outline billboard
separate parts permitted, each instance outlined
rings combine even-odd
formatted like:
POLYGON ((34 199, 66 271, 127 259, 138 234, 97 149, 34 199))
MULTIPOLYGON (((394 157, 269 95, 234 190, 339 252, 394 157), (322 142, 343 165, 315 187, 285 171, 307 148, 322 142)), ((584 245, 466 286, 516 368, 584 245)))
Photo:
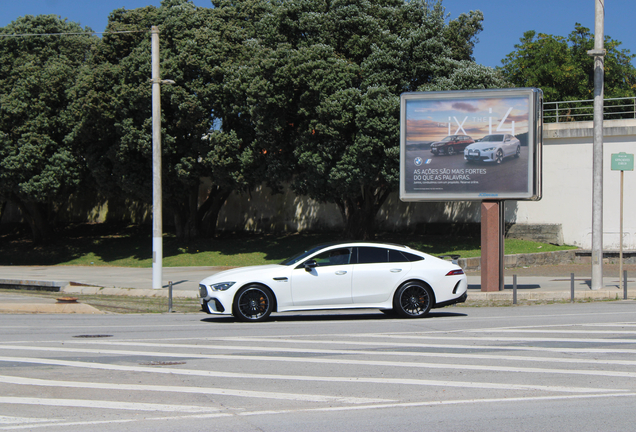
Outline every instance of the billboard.
POLYGON ((542 94, 541 90, 533 88, 479 90, 405 93, 401 95, 400 174, 400 199, 404 201, 531 200, 539 200, 541 196, 542 94))

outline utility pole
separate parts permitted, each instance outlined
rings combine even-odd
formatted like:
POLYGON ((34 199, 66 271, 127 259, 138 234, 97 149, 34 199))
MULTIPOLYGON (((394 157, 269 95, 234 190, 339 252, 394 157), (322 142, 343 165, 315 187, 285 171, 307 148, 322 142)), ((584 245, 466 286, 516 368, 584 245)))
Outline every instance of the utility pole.
POLYGON ((594 127, 593 150, 593 188, 592 205, 593 209, 592 222, 592 272, 591 289, 598 290, 603 287, 603 127, 604 83, 604 58, 605 54, 604 43, 604 0, 595 0, 595 42, 593 50, 588 51, 588 54, 594 57, 594 110, 593 123, 594 127))
POLYGON ((152 289, 160 289, 163 287, 162 282, 162 265, 163 253, 162 230, 162 205, 161 154, 161 130, 160 79, 159 30, 157 26, 152 26, 151 33, 152 94, 152 153, 153 175, 153 204, 152 208, 153 218, 153 261, 152 284, 152 289))

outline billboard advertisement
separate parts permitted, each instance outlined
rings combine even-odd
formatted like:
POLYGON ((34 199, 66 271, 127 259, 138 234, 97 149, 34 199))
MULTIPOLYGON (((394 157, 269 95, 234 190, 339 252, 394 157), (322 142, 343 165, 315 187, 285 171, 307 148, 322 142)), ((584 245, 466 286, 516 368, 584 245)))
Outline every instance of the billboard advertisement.
POLYGON ((504 200, 540 200, 541 191, 542 92, 534 88, 506 89, 405 93, 401 95, 400 197, 403 201, 504 200))

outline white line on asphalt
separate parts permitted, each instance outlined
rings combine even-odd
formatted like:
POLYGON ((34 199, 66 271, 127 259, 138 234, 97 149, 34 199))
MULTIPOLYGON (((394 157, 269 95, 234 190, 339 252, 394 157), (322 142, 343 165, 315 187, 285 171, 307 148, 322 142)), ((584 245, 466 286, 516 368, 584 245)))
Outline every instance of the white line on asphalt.
POLYGON ((477 340, 507 342, 555 342, 578 343, 592 343, 615 344, 636 344, 636 339, 615 339, 611 338, 603 339, 593 339, 557 338, 501 337, 487 337, 465 336, 461 337, 455 336, 431 336, 427 334, 408 334, 410 335, 399 334, 341 334, 340 337, 373 338, 387 338, 429 340, 466 340, 473 341, 477 340))
POLYGON ((198 406, 157 404, 95 400, 65 399, 48 398, 10 397, 4 397, 0 396, 0 404, 17 404, 24 405, 57 406, 81 408, 104 409, 126 410, 135 411, 150 411, 173 412, 195 413, 208 412, 218 412, 220 408, 213 408, 198 406))
POLYGON ((0 416, 0 425, 21 424, 41 423, 50 422, 62 421, 61 419, 39 418, 28 418, 20 417, 4 416, 0 416))
POLYGON ((200 394, 205 394, 270 399, 301 401, 310 402, 324 402, 331 403, 336 402, 354 404, 365 404, 385 402, 390 402, 395 400, 387 399, 329 396, 300 394, 298 393, 278 393, 269 391, 265 392, 216 388, 210 388, 175 386, 143 385, 106 383, 61 381, 36 379, 0 375, 0 382, 10 384, 55 387, 100 389, 115 390, 142 391, 200 394))
MULTIPOLYGON (((607 389, 576 387, 505 384, 449 381, 391 378, 349 377, 328 377, 297 375, 256 374, 180 369, 160 369, 145 367, 127 366, 107 364, 37 358, 5 357, 0 357, 0 361, 18 363, 41 364, 96 369, 141 372, 147 373, 213 377, 241 379, 290 380, 298 381, 321 382, 372 383, 407 385, 436 386, 517 390, 535 390, 561 392, 585 393, 594 392, 614 392, 627 391, 622 389, 607 389)), ((559 370, 531 368, 509 368, 493 366, 449 365, 425 364, 413 364, 419 367, 446 369, 498 371, 567 374, 602 376, 636 377, 636 373, 603 371, 575 370, 559 370)), ((277 361, 287 361, 335 364, 357 364, 391 366, 396 364, 389 362, 355 362, 325 359, 312 361, 308 359, 278 358, 277 361)), ((244 356, 246 360, 259 360, 253 356, 244 356)), ((272 361, 270 357, 262 357, 261 360, 272 361)))
POLYGON ((125 419, 79 422, 70 422, 47 424, 32 424, 6 427, 0 426, 0 430, 34 429, 35 428, 69 426, 90 426, 104 424, 113 424, 156 421, 180 421, 196 419, 210 419, 224 417, 234 417, 293 414, 305 412, 335 412, 369 410, 404 408, 430 407, 450 405, 463 405, 509 403, 541 402, 599 398, 615 398, 636 397, 636 393, 621 393, 615 394, 575 395, 501 398, 434 401, 412 402, 379 405, 359 406, 316 408, 285 410, 254 411, 234 413, 222 413, 198 414, 163 417, 148 417, 141 419, 125 419))
MULTIPOLYGON (((251 337, 221 338, 216 338, 206 337, 197 339, 201 341, 246 342, 265 342, 295 344, 309 344, 314 346, 319 344, 336 345, 369 346, 401 347, 414 348, 435 348, 468 349, 503 350, 512 351, 535 351, 579 353, 624 353, 631 354, 636 353, 636 349, 585 348, 571 348, 561 347, 553 348, 547 347, 504 345, 463 345, 441 344, 429 344, 407 343, 368 341, 364 342, 360 341, 346 341, 299 339, 283 339, 264 337, 255 338, 251 337)), ((471 341, 478 338, 469 338, 471 341)))
MULTIPOLYGON (((183 344, 167 344, 132 342, 122 342, 72 341, 71 343, 79 344, 167 348, 182 349, 198 349, 267 352, 328 354, 337 355, 364 355, 402 357, 435 357, 473 359, 481 359, 513 361, 566 363, 619 365, 636 366, 636 360, 611 360, 576 358, 566 358, 504 355, 465 353, 432 352, 394 351, 359 350, 314 349, 310 348, 289 348, 230 345, 216 345, 212 346, 183 344)), ((72 348, 5 346, 0 346, 0 349, 22 350, 55 350, 77 352, 120 353, 118 350, 80 350, 76 351, 72 348)), ((492 350, 498 348, 494 346, 453 345, 454 349, 474 350, 475 348, 492 350)), ((182 352, 176 354, 160 352, 163 356, 185 358, 190 354, 182 352)), ((446 345, 428 345, 425 347, 449 347, 446 345)), ((557 348, 548 351, 562 353, 562 350, 557 348)), ((121 353, 132 354, 136 352, 125 350, 121 353)), ((629 350, 630 353, 636 353, 636 350, 629 350)), ((202 354, 193 354, 198 357, 202 354)))
POLYGON ((527 329, 516 329, 475 329, 465 330, 469 333, 561 333, 584 334, 632 335, 636 335, 636 331, 618 330, 582 330, 566 329, 560 330, 539 328, 535 329, 525 328, 527 329))

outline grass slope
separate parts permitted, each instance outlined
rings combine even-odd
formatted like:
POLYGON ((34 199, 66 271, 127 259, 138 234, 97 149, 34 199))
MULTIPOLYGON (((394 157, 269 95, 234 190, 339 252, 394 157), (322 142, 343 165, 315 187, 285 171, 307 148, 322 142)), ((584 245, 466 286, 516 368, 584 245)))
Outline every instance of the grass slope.
MULTIPOLYGON (((69 228, 59 233, 57 237, 47 245, 35 246, 29 239, 17 234, 0 235, 0 265, 88 265, 138 267, 152 267, 152 237, 150 227, 127 226, 121 227, 105 224, 86 224, 69 228)), ((174 235, 166 234, 163 241, 163 267, 195 266, 241 266, 277 263, 315 244, 343 240, 339 232, 318 233, 280 234, 223 234, 213 239, 199 239, 184 245, 178 243, 174 235)), ((471 237, 420 235, 409 233, 384 233, 377 236, 377 241, 402 244, 433 255, 457 254, 464 258, 480 256, 480 239, 471 237)), ((505 243, 505 254, 511 254, 556 251, 576 248, 571 246, 558 246, 521 240, 507 239, 505 243)))

